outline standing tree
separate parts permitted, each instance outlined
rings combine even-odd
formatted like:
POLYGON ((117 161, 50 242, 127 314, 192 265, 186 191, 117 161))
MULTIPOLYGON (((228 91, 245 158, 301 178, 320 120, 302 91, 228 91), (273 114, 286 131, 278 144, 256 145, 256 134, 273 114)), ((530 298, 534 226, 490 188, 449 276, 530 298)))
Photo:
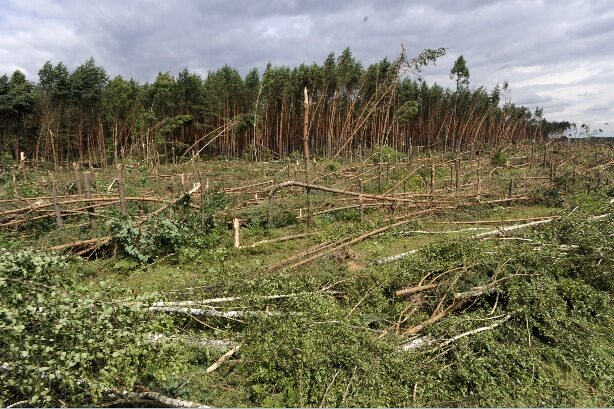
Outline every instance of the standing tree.
POLYGON ((450 74, 450 78, 452 79, 456 78, 457 91, 468 87, 469 83, 470 73, 468 67, 467 67, 465 58, 461 54, 455 62, 451 70, 450 74))
POLYGON ((14 149, 16 159, 18 160, 21 143, 27 144, 26 139, 29 127, 28 120, 28 116, 35 108, 34 85, 27 81, 24 74, 17 70, 12 75, 10 80, 4 75, 0 80, 0 129, 3 144, 8 142, 12 144, 14 149))
POLYGON ((100 102, 102 98, 103 92, 108 82, 108 77, 105 70, 101 66, 97 66, 94 59, 90 58, 86 62, 75 69, 71 74, 69 78, 71 99, 75 107, 77 130, 77 145, 80 162, 83 162, 86 153, 91 164, 94 158, 101 163, 105 163, 105 150, 104 135, 102 131, 102 111, 100 102))

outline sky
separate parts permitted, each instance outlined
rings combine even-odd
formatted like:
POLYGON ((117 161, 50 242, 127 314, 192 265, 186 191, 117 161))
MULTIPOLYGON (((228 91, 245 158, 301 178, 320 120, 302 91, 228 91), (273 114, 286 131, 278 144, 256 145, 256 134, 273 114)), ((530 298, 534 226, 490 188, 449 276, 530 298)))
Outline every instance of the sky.
POLYGON ((262 73, 266 64, 295 66, 301 63, 322 63, 331 51, 339 55, 347 46, 364 65, 398 56, 402 43, 411 57, 426 48, 447 47, 447 55, 424 72, 426 81, 454 87, 449 73, 455 59, 462 54, 467 61, 473 87, 484 85, 491 88, 508 80, 513 101, 531 108, 543 107, 546 119, 585 123, 614 136, 614 3, 610 0, 583 1, 525 0, 423 0, 336 1, 330 0, 177 0, 173 1, 125 0, 0 0, 0 73, 10 73, 16 69, 23 71, 31 81, 36 81, 38 69, 47 61, 63 62, 72 70, 91 56, 113 76, 118 75, 143 81, 153 81, 159 71, 177 73, 184 68, 203 74, 229 63, 244 74, 254 66, 262 73))

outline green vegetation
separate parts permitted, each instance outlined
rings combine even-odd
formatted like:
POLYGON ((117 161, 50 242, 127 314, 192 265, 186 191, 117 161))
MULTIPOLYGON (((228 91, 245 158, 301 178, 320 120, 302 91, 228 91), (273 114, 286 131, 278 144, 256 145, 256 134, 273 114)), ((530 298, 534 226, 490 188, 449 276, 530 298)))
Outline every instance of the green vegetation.
POLYGON ((141 83, 118 76, 113 78, 92 58, 72 70, 61 62, 44 64, 35 83, 28 81, 20 71, 0 76, 0 150, 3 164, 21 163, 21 151, 29 163, 56 169, 76 161, 81 165, 102 166, 119 162, 122 157, 143 161, 145 166, 158 166, 162 163, 175 163, 183 156, 218 156, 264 160, 279 159, 301 153, 303 125, 303 88, 308 88, 311 110, 310 125, 308 130, 311 154, 332 158, 351 157, 380 145, 387 145, 401 152, 409 152, 409 145, 455 151, 471 146, 496 145, 529 140, 540 140, 569 128, 570 123, 545 121, 541 107, 532 112, 527 107, 515 105, 507 96, 509 92, 507 85, 489 90, 484 87, 469 88, 469 63, 460 55, 449 74, 458 84, 455 90, 428 83, 421 78, 421 72, 447 53, 445 49, 426 49, 412 58, 403 52, 394 62, 386 58, 365 68, 347 48, 339 55, 330 53, 324 62, 290 67, 268 65, 263 73, 253 69, 243 76, 234 68, 226 65, 203 76, 184 69, 175 76, 168 72, 160 72, 153 83, 141 83))
POLYGON ((145 316, 140 307, 151 301, 146 297, 133 297, 129 292, 105 282, 88 282, 80 263, 60 256, 26 250, 3 251, 0 255, 0 332, 1 365, 0 370, 0 404, 5 405, 25 398, 30 406, 75 406, 99 403, 132 388, 137 381, 148 379, 165 379, 179 369, 177 361, 181 355, 179 347, 174 344, 150 342, 152 334, 172 333, 174 329, 165 318, 145 316))
POLYGON ((378 145, 361 160, 316 161, 311 168, 313 183, 347 192, 372 192, 387 198, 363 201, 362 217, 357 197, 312 189, 309 202, 314 215, 311 228, 304 221, 309 204, 303 187, 277 190, 271 207, 272 227, 267 229, 268 193, 273 185, 291 179, 301 180, 302 167, 286 160, 265 163, 242 160, 195 161, 160 166, 156 176, 143 163, 126 160, 124 180, 128 200, 126 216, 119 211, 116 168, 92 171, 92 199, 74 192, 75 172, 55 172, 64 230, 57 229, 46 171, 16 172, 17 194, 12 174, 4 177, 0 200, 0 332, 0 403, 42 406, 162 405, 142 395, 145 390, 217 407, 240 406, 291 407, 350 406, 611 406, 614 380, 614 236, 612 151, 610 145, 561 143, 546 146, 546 167, 535 146, 518 144, 482 152, 416 151, 408 163, 407 155, 390 146, 378 145), (232 219, 240 219, 240 248, 233 247, 232 219), (185 196, 196 181, 209 186, 185 196), (411 252, 391 262, 385 258, 411 252))

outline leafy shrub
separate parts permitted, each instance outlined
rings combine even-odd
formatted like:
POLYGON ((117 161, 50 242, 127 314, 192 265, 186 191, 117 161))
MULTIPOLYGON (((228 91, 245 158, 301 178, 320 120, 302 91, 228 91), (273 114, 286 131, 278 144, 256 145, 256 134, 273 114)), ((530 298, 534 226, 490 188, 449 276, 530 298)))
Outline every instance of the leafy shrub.
POLYGON ((340 165, 339 163, 335 161, 332 161, 328 163, 326 167, 328 171, 334 172, 338 171, 340 169, 340 165))
POLYGON ((137 225, 132 219, 112 219, 108 222, 108 226, 112 232, 113 240, 125 254, 141 262, 148 262, 159 256, 170 254, 176 252, 184 244, 186 239, 185 230, 175 222, 169 219, 163 218, 155 218, 141 225, 137 225))
POLYGON ((131 391, 137 381, 145 381, 148 377, 163 378, 162 370, 171 375, 179 366, 173 363, 175 351, 166 344, 150 343, 150 334, 164 332, 170 327, 165 322, 156 320, 144 313, 141 308, 144 299, 137 299, 128 304, 115 302, 111 296, 128 295, 106 285, 95 288, 79 283, 79 276, 72 271, 66 257, 24 250, 13 252, 2 250, 0 258, 0 361, 0 405, 4 406, 24 399, 32 406, 75 406, 96 404, 123 390, 131 391))
POLYGON ((226 207, 229 201, 229 197, 222 192, 211 192, 205 197, 199 213, 192 211, 187 205, 190 199, 186 198, 185 202, 179 204, 177 216, 179 220, 173 220, 160 216, 149 220, 142 224, 138 224, 134 220, 118 217, 110 219, 106 226, 110 229, 114 242, 124 254, 140 262, 149 262, 158 257, 175 253, 187 243, 192 247, 209 248, 220 242, 222 224, 216 220, 216 212, 226 207))
POLYGON ((508 156, 503 150, 499 149, 498 148, 494 155, 491 159, 491 164, 495 166, 499 166, 502 167, 507 165, 508 157, 508 156))
MULTIPOLYGON (((256 229, 265 228, 267 225, 267 217, 268 211, 266 206, 257 206, 241 212, 241 218, 249 228, 256 229)), ((271 214, 271 222, 274 227, 279 228, 290 226, 298 223, 298 216, 293 212, 284 211, 281 209, 273 207, 271 214)))
POLYGON ((405 157, 404 154, 391 147, 387 145, 375 145, 372 149, 371 158, 374 163, 379 163, 381 157, 381 162, 387 162, 392 161, 399 160, 405 157))
POLYGON ((562 207, 564 203, 564 199, 561 193, 558 189, 554 187, 550 187, 542 190, 540 195, 538 192, 537 199, 538 201, 547 206, 558 207, 562 207))

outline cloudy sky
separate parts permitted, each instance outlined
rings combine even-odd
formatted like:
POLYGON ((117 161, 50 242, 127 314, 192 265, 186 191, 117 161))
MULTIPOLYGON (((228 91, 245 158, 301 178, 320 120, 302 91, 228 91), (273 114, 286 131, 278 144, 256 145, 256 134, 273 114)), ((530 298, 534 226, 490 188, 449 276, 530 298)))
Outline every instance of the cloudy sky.
POLYGON ((292 66, 305 62, 322 62, 331 50, 338 54, 347 46, 366 65, 387 56, 394 59, 403 43, 411 55, 425 48, 447 47, 448 55, 425 73, 425 79, 452 86, 448 74, 455 58, 462 53, 468 62, 472 86, 486 85, 491 87, 508 79, 513 100, 530 107, 543 106, 547 119, 589 123, 614 135, 614 3, 609 0, 594 1, 516 0, 493 1, 479 0, 381 1, 285 0, 177 0, 173 1, 117 0, 0 0, 0 74, 22 69, 32 81, 44 61, 63 61, 71 70, 92 55, 113 76, 117 74, 151 82, 159 71, 177 72, 185 67, 202 74, 228 63, 244 73, 252 67, 263 69, 267 62, 292 66))

